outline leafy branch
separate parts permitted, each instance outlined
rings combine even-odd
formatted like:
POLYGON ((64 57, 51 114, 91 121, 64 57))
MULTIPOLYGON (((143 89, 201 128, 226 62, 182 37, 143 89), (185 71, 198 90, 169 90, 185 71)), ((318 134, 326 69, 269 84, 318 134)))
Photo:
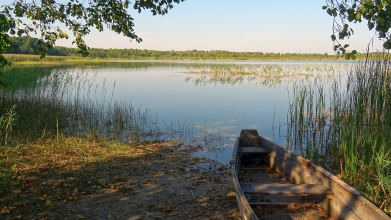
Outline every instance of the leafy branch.
MULTIPOLYGON (((65 25, 76 38, 72 43, 77 45, 78 51, 83 57, 88 56, 88 52, 89 48, 83 38, 90 33, 91 28, 95 28, 101 32, 105 27, 117 33, 134 40, 139 43, 143 40, 137 36, 134 30, 134 20, 128 11, 129 5, 131 4, 129 0, 89 0, 86 2, 83 0, 70 0, 66 3, 62 3, 57 0, 15 0, 12 4, 0 6, 0 70, 6 66, 10 66, 12 63, 4 58, 3 54, 10 49, 15 49, 15 45, 10 41, 10 36, 15 35, 21 36, 24 34, 28 35, 32 33, 41 35, 36 51, 42 58, 46 56, 48 49, 53 48, 57 40, 70 38, 68 33, 55 25, 59 22, 65 25), (27 18, 32 23, 24 23, 20 18, 27 18)), ((133 9, 137 10, 140 14, 142 10, 150 10, 153 15, 164 15, 168 13, 168 10, 173 8, 173 3, 179 3, 186 0, 136 0, 133 5, 133 9)), ((5 84, 5 81, 1 81, 0 84, 5 84)))
POLYGON ((380 40, 385 40, 383 47, 386 49, 391 49, 391 40, 389 31, 391 24, 391 0, 326 0, 326 5, 321 8, 333 17, 333 33, 330 37, 334 43, 334 50, 339 54, 344 54, 347 60, 356 58, 357 50, 349 51, 346 49, 350 46, 347 44, 343 45, 338 41, 348 38, 354 34, 353 29, 349 26, 348 22, 356 23, 365 20, 367 21, 368 29, 371 30, 375 28, 376 34, 380 40))

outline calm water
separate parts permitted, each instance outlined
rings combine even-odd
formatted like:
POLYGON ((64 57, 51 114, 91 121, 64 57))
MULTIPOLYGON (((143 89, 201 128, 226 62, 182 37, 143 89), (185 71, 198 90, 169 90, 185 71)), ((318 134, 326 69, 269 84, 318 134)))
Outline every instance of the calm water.
MULTIPOLYGON (((277 80, 271 80, 255 78, 250 75, 242 75, 235 77, 226 77, 215 75, 205 75, 196 71, 200 69, 194 66, 193 62, 112 62, 107 63, 79 64, 71 67, 70 71, 77 73, 83 72, 95 84, 91 87, 101 94, 101 88, 105 87, 105 98, 115 100, 126 100, 137 106, 150 109, 157 113, 161 122, 185 121, 199 125, 205 124, 210 130, 222 131, 225 136, 227 146, 221 151, 205 151, 197 153, 196 156, 204 156, 228 163, 230 159, 234 142, 241 129, 257 129, 260 134, 281 145, 285 144, 285 127, 289 102, 288 91, 291 96, 293 84, 301 77, 283 77, 277 80)), ((306 73, 311 72, 332 72, 336 77, 343 76, 352 66, 352 62, 260 62, 245 61, 234 63, 250 69, 269 71, 277 71, 289 73, 301 72, 306 73)), ((330 77, 324 77, 323 83, 326 88, 330 86, 330 77)), ((207 64, 221 63, 223 62, 207 62, 207 64)), ((204 62, 196 64, 204 67, 204 62)), ((310 80, 316 78, 312 76, 310 80)), ((230 64, 233 62, 224 62, 230 64)))

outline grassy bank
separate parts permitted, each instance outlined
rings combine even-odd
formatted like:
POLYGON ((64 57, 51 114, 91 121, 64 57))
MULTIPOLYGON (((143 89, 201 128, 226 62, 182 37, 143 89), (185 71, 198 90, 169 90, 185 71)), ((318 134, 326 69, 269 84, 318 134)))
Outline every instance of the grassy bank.
POLYGON ((0 93, 0 108, 3 112, 14 107, 19 116, 13 127, 15 137, 33 140, 44 133, 48 135, 54 132, 65 133, 71 135, 91 135, 98 134, 109 140, 128 141, 151 140, 180 140, 195 143, 195 135, 200 140, 208 140, 208 133, 206 128, 198 128, 185 122, 173 122, 163 126, 159 125, 159 121, 156 113, 147 109, 142 109, 125 101, 106 100, 106 91, 114 92, 115 88, 107 88, 103 85, 94 84, 94 76, 89 76, 81 72, 73 72, 67 69, 54 70, 50 68, 33 68, 21 66, 4 71, 4 78, 11 82, 10 86, 0 93))
MULTIPOLYGON (((83 58, 79 56, 51 56, 49 55, 42 59, 41 60, 39 55, 21 54, 4 54, 5 57, 12 62, 20 64, 35 64, 40 63, 44 64, 55 63, 64 63, 87 62, 96 62, 119 61, 181 61, 200 61, 205 60, 228 61, 250 60, 253 61, 346 61, 346 59, 342 57, 330 56, 330 58, 314 57, 306 58, 305 56, 302 58, 286 58, 278 56, 274 56, 262 58, 255 58, 249 57, 246 59, 237 59, 230 57, 205 57, 204 59, 196 57, 186 56, 183 57, 179 56, 172 56, 167 57, 155 56, 133 56, 127 58, 119 57, 91 57, 83 58)), ((366 58, 363 56, 359 56, 358 60, 363 60, 366 58)))
MULTIPOLYGON (((75 137, 65 137, 61 135, 58 137, 37 139, 24 144, 18 142, 12 141, 0 147, 0 159, 1 163, 0 170, 1 178, 0 193, 1 197, 0 202, 0 214, 13 214, 13 216, 24 216, 29 214, 33 216, 47 208, 51 211, 58 209, 58 205, 71 201, 77 200, 82 196, 81 192, 91 192, 85 188, 93 189, 91 185, 99 185, 99 176, 95 174, 101 170, 100 164, 104 162, 110 161, 117 157, 129 157, 137 161, 142 160, 148 152, 148 149, 157 150, 148 146, 147 150, 142 147, 138 147, 133 145, 119 144, 104 141, 95 136, 75 137), (37 204, 42 210, 37 209, 37 204)), ((162 147, 159 152, 164 149, 162 147)))
MULTIPOLYGON (((26 66, 17 66, 4 70, 4 78, 12 83, 0 93, 0 214, 10 213, 13 215, 40 212, 45 209, 56 209, 57 205, 80 198, 81 194, 86 186, 97 185, 96 168, 100 164, 119 157, 126 157, 130 160, 148 160, 137 153, 141 142, 150 149, 153 144, 164 140, 183 141, 196 145, 201 144, 205 146, 222 146, 218 143, 223 139, 218 133, 212 133, 206 128, 183 122, 167 122, 163 127, 159 122, 157 114, 147 109, 142 109, 125 101, 114 101, 104 99, 106 88, 102 85, 93 87, 94 76, 89 77, 82 72, 72 72, 64 68, 57 70, 47 67, 33 68, 26 66), (86 178, 95 183, 86 185, 86 178), (76 169, 78 174, 73 173, 76 169)), ((161 147, 162 151, 169 148, 161 147)))
POLYGON ((39 55, 21 54, 4 54, 4 58, 5 57, 10 61, 17 64, 26 64, 30 65, 35 64, 45 64, 66 63, 85 62, 105 62, 108 60, 103 59, 83 58, 79 56, 45 56, 47 57, 41 59, 39 55))
POLYGON ((5 219, 130 219, 144 214, 167 217, 175 216, 179 219, 184 219, 190 216, 194 218, 202 216, 211 219, 231 219, 239 216, 236 203, 235 197, 226 166, 215 172, 191 169, 201 162, 211 162, 204 158, 192 158, 191 155, 194 150, 185 148, 181 144, 152 142, 132 144, 107 142, 97 136, 67 137, 61 137, 33 141, 23 145, 15 145, 11 143, 0 147, 0 158, 1 162, 0 171, 2 181, 0 185, 0 218, 5 219), (190 175, 194 178, 181 178, 190 175), (203 194, 203 199, 197 196, 203 194), (197 197, 192 196, 193 192, 197 197))
POLYGON ((290 149, 327 169, 358 190, 387 213, 391 213, 391 131, 391 85, 390 54, 379 56, 370 57, 364 62, 357 63, 348 76, 346 83, 346 88, 341 86, 341 79, 336 79, 330 92, 323 88, 323 84, 316 81, 311 84, 306 81, 296 84, 292 101, 290 105, 288 120, 288 137, 287 144, 290 149))

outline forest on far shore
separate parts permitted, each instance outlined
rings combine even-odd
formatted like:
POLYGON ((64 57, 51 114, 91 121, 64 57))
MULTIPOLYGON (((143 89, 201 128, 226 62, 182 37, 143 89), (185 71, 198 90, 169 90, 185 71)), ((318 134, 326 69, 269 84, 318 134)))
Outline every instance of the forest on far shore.
MULTIPOLYGON (((89 57, 96 59, 120 59, 143 60, 345 60, 343 56, 339 55, 330 55, 326 53, 322 54, 312 53, 274 53, 252 52, 233 52, 221 50, 202 51, 198 50, 184 51, 165 51, 133 49, 109 49, 91 48, 89 51, 89 57)), ((22 37, 11 37, 13 43, 17 45, 17 49, 10 50, 5 54, 31 54, 36 55, 37 43, 38 38, 33 38, 29 36, 24 36, 22 37)), ((48 55, 57 56, 82 56, 76 51, 79 49, 57 46, 48 50, 48 55)), ((366 55, 365 53, 359 53, 356 58, 360 60, 365 59, 366 55)))

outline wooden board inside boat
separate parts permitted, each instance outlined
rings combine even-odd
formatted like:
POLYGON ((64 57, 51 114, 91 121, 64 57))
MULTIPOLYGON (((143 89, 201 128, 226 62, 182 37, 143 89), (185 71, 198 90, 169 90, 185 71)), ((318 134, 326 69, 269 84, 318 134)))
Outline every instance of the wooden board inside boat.
POLYGON ((316 201, 309 196, 305 195, 311 190, 314 190, 316 194, 333 194, 328 189, 323 186, 306 184, 293 184, 290 182, 281 182, 281 175, 271 170, 255 170, 241 169, 239 176, 239 183, 246 199, 258 219, 279 219, 283 220, 300 219, 313 219, 320 220, 329 219, 325 212, 320 207, 316 201), (311 188, 308 191, 307 187, 311 188))
POLYGON ((310 161, 298 156, 266 139, 259 136, 257 130, 242 130, 235 144, 231 164, 232 175, 239 209, 242 215, 244 220, 273 219, 330 219, 329 215, 335 219, 354 220, 358 219, 367 220, 387 220, 391 219, 387 215, 366 199, 357 191, 322 168, 312 164, 310 161))

